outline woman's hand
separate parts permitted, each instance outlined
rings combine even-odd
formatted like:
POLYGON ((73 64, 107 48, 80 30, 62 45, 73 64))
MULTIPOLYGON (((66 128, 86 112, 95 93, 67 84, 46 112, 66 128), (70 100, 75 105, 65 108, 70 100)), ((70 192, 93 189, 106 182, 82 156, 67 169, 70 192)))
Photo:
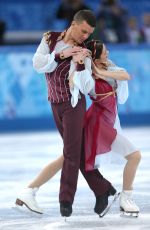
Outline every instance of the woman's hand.
POLYGON ((93 72, 93 75, 94 79, 101 79, 106 80, 106 78, 102 75, 101 75, 98 73, 93 72))
POLYGON ((106 79, 103 75, 101 70, 95 65, 93 61, 92 62, 92 71, 94 79, 101 79, 105 80, 106 79))

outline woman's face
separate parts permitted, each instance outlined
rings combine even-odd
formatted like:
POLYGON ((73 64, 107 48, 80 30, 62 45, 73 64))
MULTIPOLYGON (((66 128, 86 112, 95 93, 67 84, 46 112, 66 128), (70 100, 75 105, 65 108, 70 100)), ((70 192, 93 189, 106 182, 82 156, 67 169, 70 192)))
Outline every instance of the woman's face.
POLYGON ((103 43, 103 48, 102 53, 100 57, 100 61, 102 62, 106 62, 107 61, 109 52, 104 44, 103 43))
POLYGON ((102 51, 100 56, 97 60, 96 58, 94 62, 96 66, 100 66, 99 65, 107 63, 108 57, 108 55, 109 51, 107 50, 105 45, 103 43, 102 51))

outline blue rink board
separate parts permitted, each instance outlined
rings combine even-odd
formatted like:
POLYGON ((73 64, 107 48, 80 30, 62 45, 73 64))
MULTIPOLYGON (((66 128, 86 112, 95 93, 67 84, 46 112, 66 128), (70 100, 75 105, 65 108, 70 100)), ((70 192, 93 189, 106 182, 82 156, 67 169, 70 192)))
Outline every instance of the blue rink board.
MULTIPOLYGON (((0 131, 22 130, 35 129, 48 129, 55 128, 54 122, 52 118, 52 113, 50 105, 47 99, 47 91, 45 77, 43 74, 39 74, 35 72, 32 66, 32 58, 36 48, 35 46, 9 46, 0 48, 0 115, 0 131)), ((127 102, 123 105, 119 106, 119 113, 123 125, 150 125, 150 75, 150 47, 145 45, 137 46, 117 45, 119 46, 109 46, 110 53, 110 57, 117 65, 125 68, 130 74, 132 78, 129 82, 129 97, 127 102)), ((90 101, 87 97, 87 104, 90 105, 90 101)))

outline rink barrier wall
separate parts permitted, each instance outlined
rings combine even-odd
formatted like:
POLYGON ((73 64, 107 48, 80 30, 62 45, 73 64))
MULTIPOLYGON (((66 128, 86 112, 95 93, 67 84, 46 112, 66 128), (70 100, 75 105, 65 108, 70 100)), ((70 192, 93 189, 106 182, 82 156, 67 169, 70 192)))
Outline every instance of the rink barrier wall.
MULTIPOLYGON (((52 116, 45 118, 32 118, 24 119, 6 120, 0 120, 0 133, 15 132, 22 132, 41 131, 49 131, 56 130, 56 126, 52 116)), ((124 115, 120 114, 120 116, 121 126, 125 128, 126 127, 131 127, 150 126, 150 113, 148 114, 134 114, 124 115)))
MULTIPOLYGON (((0 114, 0 132, 39 130, 48 130, 55 129, 55 126, 50 106, 47 100, 47 92, 46 83, 44 75, 37 74, 33 69, 32 64, 32 58, 37 46, 35 45, 27 45, 23 46, 4 46, 0 47, 0 114)), ((110 58, 119 66, 123 67, 128 70, 132 77, 132 79, 129 83, 129 90, 130 94, 127 102, 123 105, 119 106, 119 112, 122 126, 143 126, 150 125, 150 105, 149 101, 150 97, 150 79, 149 75, 150 71, 150 67, 149 63, 150 57, 150 45, 140 44, 142 45, 128 45, 109 45, 107 46, 110 51, 110 58)), ((87 97, 87 105, 90 106, 90 101, 87 97)))

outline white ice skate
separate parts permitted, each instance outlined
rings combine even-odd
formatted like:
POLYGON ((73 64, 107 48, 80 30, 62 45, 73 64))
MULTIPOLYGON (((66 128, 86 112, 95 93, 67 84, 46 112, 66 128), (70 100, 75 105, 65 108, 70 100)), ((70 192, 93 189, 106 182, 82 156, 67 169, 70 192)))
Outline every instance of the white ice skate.
POLYGON ((120 195, 120 201, 119 199, 120 206, 120 210, 124 215, 134 217, 138 217, 139 212, 139 208, 134 202, 132 198, 132 191, 122 191, 120 195))
POLYGON ((43 214, 43 212, 41 208, 39 207, 35 198, 35 195, 38 189, 39 188, 33 188, 35 189, 30 188, 26 188, 22 190, 18 195, 15 203, 16 203, 17 206, 21 206, 25 205, 30 211, 40 214, 43 214))

